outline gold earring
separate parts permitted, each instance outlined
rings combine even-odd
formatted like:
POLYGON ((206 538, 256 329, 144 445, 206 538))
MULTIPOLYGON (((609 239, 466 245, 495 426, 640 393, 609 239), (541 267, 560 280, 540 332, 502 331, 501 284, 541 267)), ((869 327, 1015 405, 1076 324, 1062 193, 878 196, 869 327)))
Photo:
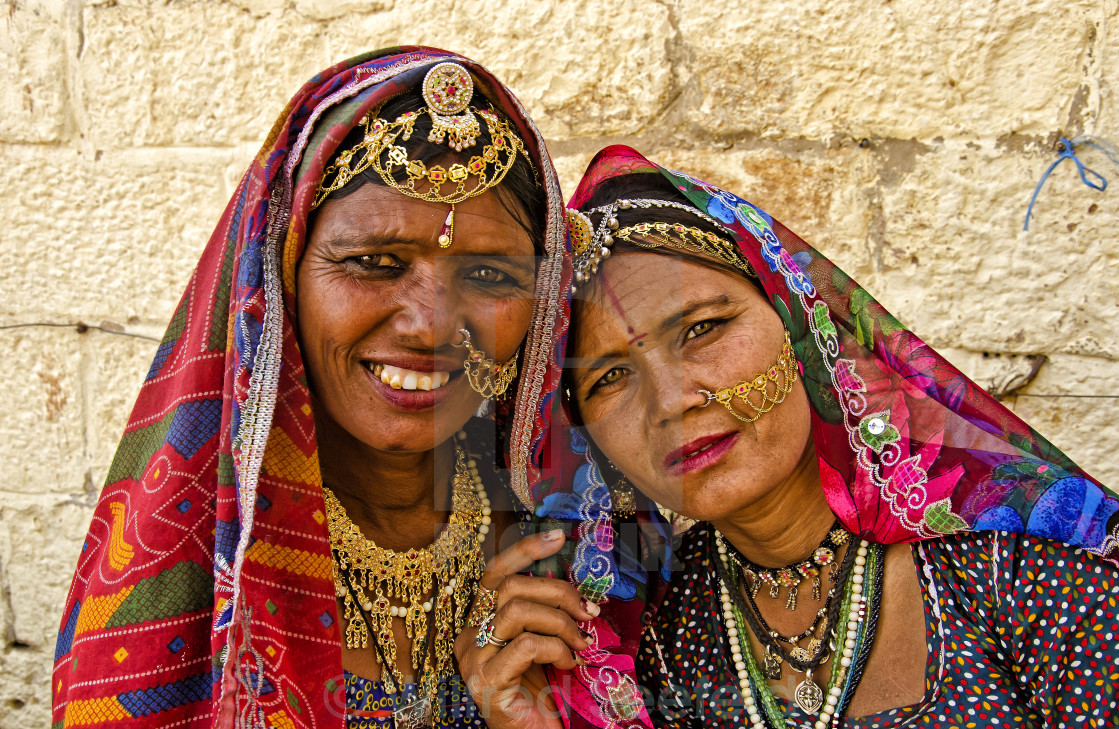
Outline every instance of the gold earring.
POLYGON ((464 339, 457 345, 467 347, 468 355, 464 362, 464 369, 470 385, 474 391, 486 398, 502 398, 517 375, 517 353, 506 362, 500 364, 489 358, 484 353, 473 346, 470 332, 464 328, 459 330, 464 339))
POLYGON ((611 497, 613 516, 623 519, 629 519, 635 516, 637 509, 636 495, 633 487, 614 463, 606 459, 606 464, 616 477, 612 485, 608 485, 611 497))
POLYGON ((613 511, 614 516, 624 519, 629 519, 635 516, 637 509, 636 496, 632 486, 628 481, 623 478, 615 482, 610 488, 613 511))

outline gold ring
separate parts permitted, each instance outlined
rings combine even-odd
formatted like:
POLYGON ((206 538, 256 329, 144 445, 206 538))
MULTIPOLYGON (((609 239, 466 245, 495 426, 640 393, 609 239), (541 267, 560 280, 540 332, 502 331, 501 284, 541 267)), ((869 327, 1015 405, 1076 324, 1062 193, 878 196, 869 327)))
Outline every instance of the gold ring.
POLYGON ((467 627, 476 627, 480 626, 486 617, 496 612, 498 599, 498 594, 496 590, 491 590, 478 583, 472 607, 466 623, 467 627))

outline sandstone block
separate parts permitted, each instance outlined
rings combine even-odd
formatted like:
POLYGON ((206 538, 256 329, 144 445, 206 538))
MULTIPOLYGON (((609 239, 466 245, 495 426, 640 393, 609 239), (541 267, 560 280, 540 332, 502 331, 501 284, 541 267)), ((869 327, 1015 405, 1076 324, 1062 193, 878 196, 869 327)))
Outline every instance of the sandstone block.
POLYGON ((15 323, 35 321, 100 323, 104 319, 119 325, 148 324, 161 331, 172 312, 226 202, 225 167, 229 162, 226 153, 156 150, 134 153, 107 152, 92 159, 74 151, 45 147, 0 147, 0 193, 8 202, 0 214, 0 262, 6 273, 4 302, 0 305, 0 321, 15 323))
POLYGON ((1036 377, 1025 392, 1035 397, 1087 396, 1097 398, 1114 397, 1115 391, 1114 383, 1119 376, 1119 362, 1101 357, 1060 354, 1054 354, 1048 358, 1044 366, 1039 369, 1036 377))
MULTIPOLYGON (((0 460, 4 465, 2 494, 67 494, 82 493, 86 469, 81 347, 80 336, 73 329, 30 327, 0 331, 0 341, 3 345, 6 376, 0 382, 0 399, 9 405, 9 414, 0 425, 0 460)), ((9 497, 3 495, 0 504, 9 497)))
POLYGON ((0 703, 0 725, 7 727, 45 727, 50 725, 51 693, 50 689, 53 652, 51 645, 43 649, 18 646, 9 647, 0 654, 0 672, 4 676, 0 681, 0 691, 6 699, 0 703))
MULTIPOLYGON (((1119 31, 1119 8, 1113 8, 1111 14, 1097 30, 1097 38, 1093 58, 1094 64, 1089 68, 1094 77, 1092 84, 1097 95, 1095 100, 1099 107, 1097 114, 1098 121, 1103 128, 1114 129, 1119 127, 1119 53, 1115 48, 1116 35, 1119 31)), ((1087 127, 1085 131, 1096 131, 1091 127, 1087 127)))
POLYGON ((861 184, 871 174, 861 162, 862 154, 852 145, 842 148, 828 149, 823 144, 797 151, 787 151, 781 148, 741 145, 728 150, 666 148, 647 155, 657 163, 689 174, 733 193, 766 211, 857 278, 863 256, 867 206, 865 201, 849 198, 846 191, 861 184))
POLYGON ((771 138, 793 137, 826 138, 831 134, 923 140, 1014 131, 1042 135, 1065 124, 1064 113, 1084 80, 1081 55, 1093 42, 1092 30, 1102 22, 1103 11, 1091 0, 1068 3, 1057 14, 1026 0, 984 5, 963 5, 865 0, 843 4, 821 2, 760 4, 737 0, 723 4, 717 14, 703 0, 682 0, 674 12, 691 74, 699 95, 686 117, 704 132, 720 136, 749 133, 771 138))
POLYGON ((394 0, 295 0, 295 9, 308 17, 318 20, 330 20, 352 14, 375 12, 391 8, 394 0))
POLYGON ((255 17, 260 17, 275 12, 280 11, 291 6, 291 0, 229 0, 232 5, 245 11, 250 13, 255 17))
POLYGON ((328 63, 321 41, 319 24, 292 12, 255 19, 251 13, 225 3, 189 2, 139 6, 106 5, 89 8, 84 12, 85 46, 78 71, 83 84, 88 126, 87 138, 98 150, 136 146, 219 146, 263 139, 288 100, 306 80, 328 63))
POLYGON ((552 160, 556 168, 565 200, 569 200, 574 192, 593 155, 597 150, 597 148, 572 153, 560 154, 553 153, 552 160))
POLYGON ((1012 353, 1043 353, 1098 354, 1115 359, 1119 320, 1113 307, 1099 304, 1119 297, 1119 244, 1112 231, 1114 215, 1100 215, 1106 202, 1089 202, 1093 192, 1082 186, 1071 165, 1052 176, 1041 195, 1029 233, 1022 230, 1026 207, 1038 178, 1056 154, 1030 146, 944 142, 918 158, 914 168, 891 184, 880 184, 880 225, 872 226, 871 255, 878 275, 865 283, 896 315, 936 346, 954 344, 980 351, 994 350, 1012 353))
POLYGON ((1013 397, 1015 393, 1032 389, 1031 385, 1040 371, 1050 364, 1050 360, 1038 355, 1028 355, 1006 354, 999 352, 980 352, 952 347, 943 347, 936 350, 944 357, 982 388, 997 398, 1006 398, 1013 397))
POLYGON ((336 23, 325 27, 331 57, 342 58, 370 48, 399 44, 422 44, 454 50, 483 64, 515 91, 547 139, 632 133, 652 123, 670 100, 674 81, 665 43, 672 33, 667 9, 658 4, 597 3, 590 0, 556 3, 510 0, 500 3, 477 0, 449 4, 432 0, 397 0, 391 12, 353 17, 349 23, 336 23))
POLYGON ((40 2, 18 3, 13 1, 0 3, 0 14, 5 32, 0 32, 0 118, 0 142, 17 143, 47 143, 60 141, 67 136, 70 111, 68 97, 68 37, 76 31, 70 13, 40 2))

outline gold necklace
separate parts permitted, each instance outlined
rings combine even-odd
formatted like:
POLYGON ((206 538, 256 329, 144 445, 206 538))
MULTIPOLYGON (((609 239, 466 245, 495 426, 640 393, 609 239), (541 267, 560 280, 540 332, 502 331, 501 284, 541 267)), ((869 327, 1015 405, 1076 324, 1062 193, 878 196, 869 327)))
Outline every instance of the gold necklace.
POLYGON ((455 442, 455 471, 452 481, 452 512, 446 526, 433 543, 423 548, 398 552, 383 548, 366 538, 350 519, 342 505, 328 488, 323 487, 333 560, 336 595, 343 601, 343 617, 347 622, 345 634, 347 648, 367 648, 371 630, 383 663, 385 688, 392 693, 404 687, 404 676, 397 666, 397 648, 392 629, 393 619, 404 619, 406 634, 412 642, 411 667, 419 679, 421 692, 433 701, 440 681, 452 675, 453 640, 463 626, 484 568, 483 542, 489 530, 491 508, 474 460, 469 458, 459 442, 455 442), (434 611, 435 660, 428 648, 428 616, 434 611), (393 599, 404 603, 395 606, 393 599))

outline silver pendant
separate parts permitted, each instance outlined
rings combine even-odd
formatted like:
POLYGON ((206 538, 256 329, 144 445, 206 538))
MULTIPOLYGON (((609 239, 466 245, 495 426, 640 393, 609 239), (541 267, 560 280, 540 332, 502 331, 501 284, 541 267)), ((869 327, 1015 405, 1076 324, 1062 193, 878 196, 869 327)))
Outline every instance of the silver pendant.
POLYGON ((763 675, 769 680, 775 681, 780 680, 782 673, 782 661, 780 656, 771 650, 772 646, 767 646, 763 660, 763 668, 762 666, 763 675))
POLYGON ((434 722, 431 699, 425 695, 421 695, 393 709, 393 720, 395 729, 430 729, 434 722))
POLYGON ((812 714, 816 714, 820 708, 823 702, 823 693, 820 687, 813 682, 811 672, 808 672, 804 681, 796 687, 794 697, 797 704, 805 713, 812 714))

